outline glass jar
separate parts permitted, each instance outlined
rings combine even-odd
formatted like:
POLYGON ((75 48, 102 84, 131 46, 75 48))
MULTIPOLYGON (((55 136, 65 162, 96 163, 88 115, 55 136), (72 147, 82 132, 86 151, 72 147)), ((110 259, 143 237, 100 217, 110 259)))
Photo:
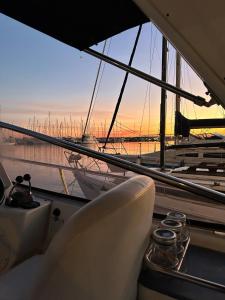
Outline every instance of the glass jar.
POLYGON ((167 229, 162 228, 158 228, 153 231, 152 236, 151 252, 150 257, 150 261, 155 264, 162 267, 167 268, 175 268, 178 263, 176 241, 176 234, 174 231, 167 229))
POLYGON ((182 236, 182 229, 183 227, 181 222, 173 219, 168 219, 168 218, 161 221, 160 226, 163 228, 172 230, 176 233, 176 237, 177 243, 176 242, 177 248, 177 252, 178 258, 181 257, 184 250, 182 236))
POLYGON ((187 221, 186 215, 184 213, 176 211, 171 211, 167 213, 167 219, 172 219, 181 222, 182 226, 182 230, 181 235, 182 244, 186 244, 186 243, 188 239, 190 234, 188 229, 186 225, 187 221))

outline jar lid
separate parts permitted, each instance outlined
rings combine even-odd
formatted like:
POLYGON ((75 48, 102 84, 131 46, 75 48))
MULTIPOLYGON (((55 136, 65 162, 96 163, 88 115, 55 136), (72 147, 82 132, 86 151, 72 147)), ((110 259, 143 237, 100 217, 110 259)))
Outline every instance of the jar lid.
POLYGON ((169 219, 173 219, 178 220, 182 222, 186 222, 186 215, 184 213, 176 211, 171 211, 167 213, 167 218, 169 219))
POLYGON ((162 226, 168 229, 175 230, 175 232, 179 232, 182 228, 182 223, 179 221, 174 219, 170 219, 168 218, 163 220, 162 219, 161 224, 162 226))
POLYGON ((157 242, 164 245, 171 245, 175 243, 176 241, 176 233, 170 229, 158 228, 153 231, 152 238, 157 242))

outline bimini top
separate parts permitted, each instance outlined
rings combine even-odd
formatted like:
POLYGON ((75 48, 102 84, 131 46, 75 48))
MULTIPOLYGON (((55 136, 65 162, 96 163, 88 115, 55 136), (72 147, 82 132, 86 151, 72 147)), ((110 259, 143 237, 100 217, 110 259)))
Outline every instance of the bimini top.
POLYGON ((149 20, 131 0, 96 0, 92 1, 52 0, 0 0, 0 12, 23 23, 78 49, 82 50, 121 32, 146 22, 149 20))

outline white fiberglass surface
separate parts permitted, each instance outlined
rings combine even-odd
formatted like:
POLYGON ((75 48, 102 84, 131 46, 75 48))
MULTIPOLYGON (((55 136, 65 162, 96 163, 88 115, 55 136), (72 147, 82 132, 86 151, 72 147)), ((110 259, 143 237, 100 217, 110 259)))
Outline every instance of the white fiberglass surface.
POLYGON ((220 99, 221 105, 225 106, 224 100, 225 90, 225 62, 224 58, 225 42, 224 34, 225 18, 225 4, 223 0, 218 0, 214 3, 213 1, 200 0, 196 1, 192 0, 186 1, 173 0, 169 1, 165 0, 135 0, 136 3, 142 10, 158 27, 170 41, 193 67, 201 77, 211 88, 220 99))

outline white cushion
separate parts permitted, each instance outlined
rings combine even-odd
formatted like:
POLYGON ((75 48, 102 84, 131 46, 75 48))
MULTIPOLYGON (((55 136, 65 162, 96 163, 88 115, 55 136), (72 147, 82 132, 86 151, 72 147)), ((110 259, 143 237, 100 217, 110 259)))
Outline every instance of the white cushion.
POLYGON ((31 300, 32 288, 36 282, 42 259, 42 255, 38 255, 33 257, 18 265, 11 270, 0 277, 0 299, 3 300, 31 300))
POLYGON ((143 176, 136 176, 97 198, 75 214, 71 218, 51 244, 45 256, 45 260, 44 267, 40 276, 40 281, 37 290, 38 299, 55 299, 104 300, 132 300, 136 298, 138 277, 141 266, 143 255, 148 243, 152 217, 154 200, 154 183, 150 178, 143 176))
POLYGON ((51 243, 46 253, 40 261, 39 266, 35 266, 35 257, 32 263, 28 261, 9 273, 7 278, 0 282, 0 288, 6 286, 5 295, 1 300, 29 300, 47 300, 52 299, 57 300, 135 300, 137 295, 137 283, 144 253, 148 244, 152 218, 155 193, 153 180, 144 176, 136 176, 100 196, 76 212, 58 233, 51 243), (28 283, 20 285, 21 280, 28 283), (10 292, 12 287, 15 292, 10 292))

